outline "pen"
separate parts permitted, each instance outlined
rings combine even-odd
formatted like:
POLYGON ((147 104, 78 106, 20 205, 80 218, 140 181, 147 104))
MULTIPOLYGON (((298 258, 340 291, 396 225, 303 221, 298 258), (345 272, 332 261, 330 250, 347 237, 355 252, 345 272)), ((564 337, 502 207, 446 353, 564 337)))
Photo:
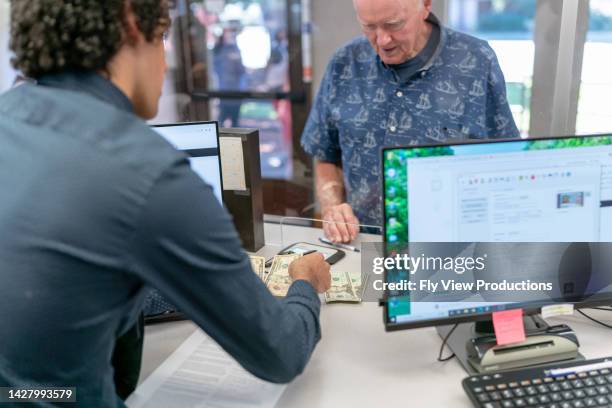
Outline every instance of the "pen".
POLYGON ((334 243, 331 241, 325 238, 320 237, 319 240, 321 242, 335 247, 344 249, 349 250, 355 252, 359 252, 361 251, 357 248, 353 246, 340 243, 334 243))

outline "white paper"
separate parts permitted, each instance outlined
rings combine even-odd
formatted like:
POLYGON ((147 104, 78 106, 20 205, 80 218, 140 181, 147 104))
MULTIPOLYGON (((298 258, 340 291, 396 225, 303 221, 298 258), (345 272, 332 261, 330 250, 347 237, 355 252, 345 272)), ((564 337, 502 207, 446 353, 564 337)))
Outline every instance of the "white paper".
POLYGON ((554 304, 552 305, 544 306, 541 310, 541 315, 543 319, 546 319, 552 317, 566 315, 573 315, 574 309, 574 304, 554 304))
POLYGON ((141 384, 125 403, 129 408, 184 407, 243 408, 260 407, 271 408, 276 405, 286 386, 269 383, 256 378, 245 370, 202 331, 197 330, 141 384))
POLYGON ((246 181, 244 165, 244 158, 241 138, 233 137, 220 137, 220 146, 221 162, 223 186, 223 190, 229 190, 246 191, 246 181))

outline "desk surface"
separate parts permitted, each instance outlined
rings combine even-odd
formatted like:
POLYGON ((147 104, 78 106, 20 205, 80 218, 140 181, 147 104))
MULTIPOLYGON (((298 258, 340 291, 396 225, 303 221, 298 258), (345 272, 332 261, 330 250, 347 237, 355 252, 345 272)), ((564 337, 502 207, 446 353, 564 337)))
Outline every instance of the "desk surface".
MULTIPOLYGON (((386 333, 382 321, 382 310, 376 303, 348 304, 322 304, 321 310, 322 339, 318 345, 304 373, 289 385, 278 403, 277 407, 356 407, 392 406, 400 402, 410 402, 412 406, 471 407, 470 403, 463 391, 460 382, 467 375, 455 359, 445 363, 436 362, 441 341, 434 327, 386 333)), ((197 327, 192 323, 184 321, 147 326, 145 339, 141 381, 150 375, 197 327)), ((580 351, 587 358, 612 356, 611 330, 589 321, 579 315, 550 320, 554 323, 561 322, 569 324, 577 333, 581 344, 580 351)), ((291 227, 284 229, 284 236, 299 236, 299 240, 315 242, 319 232, 304 228, 291 227)), ((358 256, 347 254, 347 259, 338 263, 337 268, 359 267, 358 256)), ((278 239, 278 227, 267 226, 266 235, 275 246, 283 246, 278 239)), ((604 311, 589 311, 590 315, 608 322, 612 321, 612 313, 604 311)))

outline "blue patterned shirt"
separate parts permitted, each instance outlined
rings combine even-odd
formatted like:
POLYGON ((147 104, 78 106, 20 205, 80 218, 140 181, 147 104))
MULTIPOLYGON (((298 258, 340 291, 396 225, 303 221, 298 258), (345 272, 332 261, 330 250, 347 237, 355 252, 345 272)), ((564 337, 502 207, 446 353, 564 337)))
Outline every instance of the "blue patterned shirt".
MULTIPOLYGON (((337 51, 329 64, 302 136, 301 143, 306 152, 321 161, 342 164, 347 199, 361 223, 380 226, 382 221, 380 173, 380 147, 431 144, 471 139, 520 137, 506 98, 505 80, 494 52, 486 41, 441 26, 440 41, 434 54, 425 65, 406 82, 400 81, 396 71, 382 62, 365 37, 357 38, 337 51)), ((432 24, 440 24, 431 13, 429 20, 432 24)))

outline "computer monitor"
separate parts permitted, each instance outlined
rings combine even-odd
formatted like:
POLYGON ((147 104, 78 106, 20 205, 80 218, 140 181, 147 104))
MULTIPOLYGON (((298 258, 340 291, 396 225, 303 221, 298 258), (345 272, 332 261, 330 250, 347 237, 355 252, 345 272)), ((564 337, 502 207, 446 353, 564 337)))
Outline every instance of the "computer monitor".
POLYGON ((204 181, 212 187, 215 195, 221 204, 222 202, 222 185, 221 168, 219 148, 219 132, 217 122, 194 122, 173 124, 156 125, 152 128, 162 136, 177 149, 186 153, 189 157, 191 167, 195 173, 199 175, 204 181))
MULTIPOLYGON (((384 235, 385 245, 412 242, 526 242, 583 242, 612 242, 612 134, 574 137, 559 137, 525 140, 493 140, 426 146, 392 147, 382 149, 382 166, 384 235)), ((384 305, 384 320, 387 331, 491 319, 492 312, 509 309, 523 308, 525 314, 540 313, 541 305, 552 301, 544 299, 539 302, 412 302, 405 292, 386 291, 384 305)), ((582 307, 597 304, 612 303, 611 273, 607 273, 597 292, 575 306, 582 307)))

